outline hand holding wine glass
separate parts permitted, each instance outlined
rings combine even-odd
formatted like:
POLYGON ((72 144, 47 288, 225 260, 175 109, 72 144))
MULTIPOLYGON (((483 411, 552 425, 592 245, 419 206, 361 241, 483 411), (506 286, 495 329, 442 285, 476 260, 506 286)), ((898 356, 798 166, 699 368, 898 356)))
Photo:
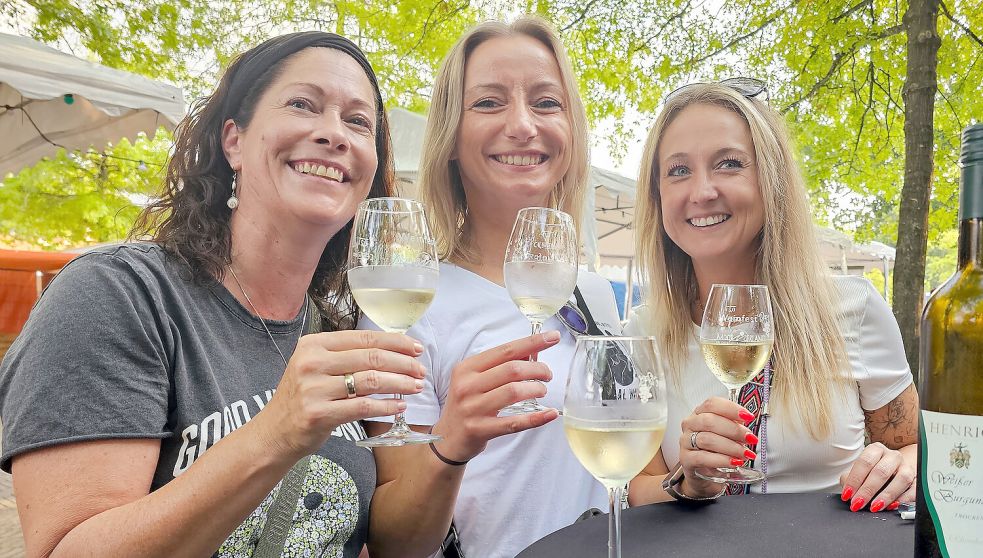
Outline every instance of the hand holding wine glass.
MULTIPOLYGON (((736 404, 741 388, 763 369, 770 358, 774 340, 773 317, 768 287, 763 285, 734 285, 714 284, 711 289, 703 316, 699 339, 704 358, 711 372, 728 388, 730 401, 736 404)), ((762 480, 764 476, 760 471, 735 465, 729 467, 699 468, 695 471, 696 477, 723 483, 753 483, 762 480)), ((697 432, 693 436, 695 443, 697 432)))
MULTIPOLYGON (((573 220, 569 214, 554 209, 539 207, 528 207, 518 212, 507 248, 504 269, 504 276, 506 287, 513 301, 530 322, 532 335, 539 333, 545 320, 554 315, 568 300, 576 287, 577 275, 577 263, 579 254, 573 220)), ((501 415, 512 415, 547 410, 533 398, 502 408, 501 415)), ((535 353, 529 359, 536 360, 535 353)))
MULTIPOLYGON (((354 222, 349 254, 348 280, 354 297, 362 311, 384 331, 405 333, 425 312, 434 297, 438 279, 439 263, 437 259, 435 243, 428 226, 422 204, 414 200, 398 198, 371 198, 360 203, 354 222)), ((383 434, 357 442, 362 447, 398 446, 436 441, 441 437, 411 431, 401 413, 397 413, 392 429, 383 434)))
POLYGON ((656 455, 661 445, 667 423, 667 404, 665 392, 665 377, 660 356, 656 350, 654 337, 636 337, 580 336, 578 340, 565 392, 563 421, 567 438, 573 452, 586 469, 609 490, 610 501, 608 558, 621 558, 620 529, 621 498, 624 486, 641 471, 656 455))

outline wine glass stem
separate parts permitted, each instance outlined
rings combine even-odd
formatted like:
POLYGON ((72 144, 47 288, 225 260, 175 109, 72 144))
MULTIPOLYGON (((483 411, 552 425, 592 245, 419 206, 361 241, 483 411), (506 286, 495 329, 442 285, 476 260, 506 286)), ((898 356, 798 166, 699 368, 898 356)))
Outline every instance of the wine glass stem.
POLYGON ((739 390, 734 388, 729 388, 729 398, 731 402, 738 403, 738 400, 739 390))
POLYGON ((610 505, 609 514, 609 530, 608 553, 608 558, 621 558, 621 507, 622 493, 623 487, 614 487, 609 489, 609 501, 610 505))
MULTIPOLYGON (((536 321, 531 321, 531 335, 535 335, 540 333, 542 329, 542 322, 536 321)), ((529 361, 534 362, 538 361, 538 353, 532 353, 529 357, 529 361)))
MULTIPOLYGON (((394 424, 391 429, 394 430, 408 430, 409 427, 405 421, 403 412, 398 412, 395 416, 394 424)), ((395 394, 397 401, 403 401, 403 394, 395 394)))

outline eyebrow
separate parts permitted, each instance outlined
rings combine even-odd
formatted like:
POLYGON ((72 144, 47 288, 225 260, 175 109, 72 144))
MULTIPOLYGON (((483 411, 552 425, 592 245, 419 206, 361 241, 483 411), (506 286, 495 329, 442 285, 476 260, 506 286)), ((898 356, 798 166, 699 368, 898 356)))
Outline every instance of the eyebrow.
MULTIPOLYGON (((293 82, 288 84, 285 88, 288 89, 292 87, 296 87, 311 90, 321 96, 325 96, 326 94, 322 88, 316 84, 309 82, 293 82)), ((375 112, 376 108, 374 102, 371 103, 360 97, 352 97, 347 101, 349 104, 375 112)))
MULTIPOLYGON (((561 92, 564 91, 561 83, 551 80, 541 80, 532 84, 529 90, 534 92, 546 89, 555 89, 561 92)), ((485 90, 498 91, 503 91, 509 89, 501 83, 491 82, 486 83, 480 83, 466 89, 466 93, 485 90)))
MULTIPOLYGON (((717 150, 711 154, 711 158, 716 158, 728 153, 738 153, 749 157, 753 157, 753 155, 738 147, 725 147, 717 150)), ((677 158, 685 158, 689 156, 689 154, 684 152, 676 152, 665 157, 665 160, 677 158)))

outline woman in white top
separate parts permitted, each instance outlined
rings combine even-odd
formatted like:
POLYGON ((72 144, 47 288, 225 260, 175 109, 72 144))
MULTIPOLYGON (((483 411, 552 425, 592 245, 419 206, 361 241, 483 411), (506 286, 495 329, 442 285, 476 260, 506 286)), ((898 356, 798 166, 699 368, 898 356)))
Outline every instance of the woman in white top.
POLYGON ((778 492, 822 491, 839 492, 852 511, 896 509, 899 503, 913 500, 916 465, 917 397, 906 362, 898 328, 887 306, 864 278, 831 278, 819 255, 805 190, 781 116, 763 101, 764 83, 742 79, 714 84, 691 84, 670 95, 648 138, 639 179, 638 252, 649 279, 647 304, 637 312, 628 330, 656 336, 670 365, 669 427, 659 456, 631 483, 630 502, 636 504, 676 499, 709 499, 722 494, 721 485, 696 478, 693 468, 732 466, 749 460, 768 477, 750 490, 778 492), (768 285, 776 317, 769 413, 757 436, 746 426, 756 416, 724 397, 727 390, 714 378, 702 358, 695 338, 710 287, 715 283, 768 285), (872 442, 865 447, 865 428, 872 442))
MULTIPOLYGON (((432 446, 377 449, 380 482, 401 477, 421 477, 419 501, 427 503, 419 529, 448 529, 452 513, 466 557, 513 557, 532 542, 572 522, 587 509, 606 505, 605 490, 579 463, 569 449, 555 409, 519 416, 496 416, 504 406, 533 396, 552 409, 560 407, 575 339, 554 316, 543 325, 551 347, 539 353, 539 363, 523 361, 536 348, 527 338, 530 326, 504 288, 503 267, 506 245, 519 208, 541 205, 564 210, 579 220, 588 171, 585 113, 567 57, 553 30, 538 18, 522 18, 510 25, 488 22, 467 32, 451 50, 436 77, 421 163, 421 192, 443 257, 437 294, 426 315, 407 333, 425 346, 422 362, 429 368, 423 393, 407 397, 406 421, 444 437, 432 446), (429 481, 435 473, 443 474, 443 486, 436 487, 429 481), (510 359, 517 359, 496 369, 488 369, 510 359)), ((580 272, 578 284, 600 329, 620 331, 611 284, 595 274, 580 272)), ((376 422, 369 432, 383 432, 388 425, 376 422)))

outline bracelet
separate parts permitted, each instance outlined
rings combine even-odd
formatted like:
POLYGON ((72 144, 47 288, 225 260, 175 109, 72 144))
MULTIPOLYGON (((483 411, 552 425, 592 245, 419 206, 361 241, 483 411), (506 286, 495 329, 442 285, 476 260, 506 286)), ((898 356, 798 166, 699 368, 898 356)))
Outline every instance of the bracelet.
POLYGON ((664 490, 677 501, 692 504, 705 504, 714 502, 715 500, 724 495, 727 489, 726 485, 723 486, 720 492, 714 495, 705 497, 695 497, 687 495, 679 491, 676 487, 681 484, 684 477, 681 464, 677 464, 673 471, 667 475, 662 484, 664 490))
MULTIPOLYGON (((436 448, 433 442, 431 442, 428 444, 431 450, 438 459, 444 463, 451 466, 462 466, 467 464, 471 460, 459 461, 453 460, 446 457, 439 452, 436 448)), ((433 428, 432 426, 430 432, 432 435, 433 428)))

